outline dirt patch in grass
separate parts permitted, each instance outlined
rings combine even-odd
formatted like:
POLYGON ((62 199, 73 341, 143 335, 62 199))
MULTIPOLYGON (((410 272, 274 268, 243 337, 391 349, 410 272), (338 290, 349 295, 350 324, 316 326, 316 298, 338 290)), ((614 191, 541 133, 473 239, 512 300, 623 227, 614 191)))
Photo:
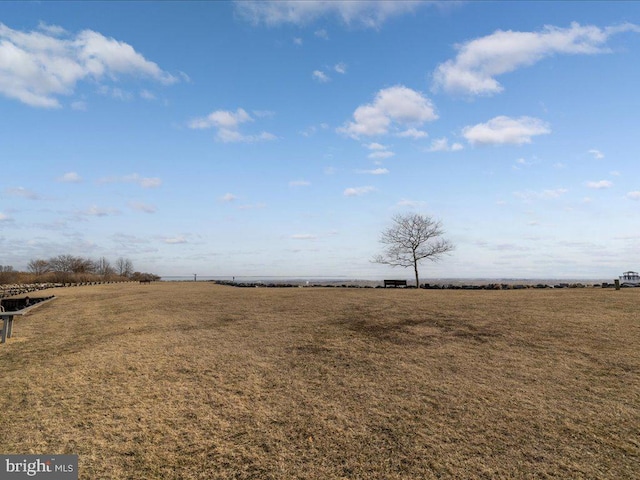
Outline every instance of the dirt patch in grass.
POLYGON ((618 291, 600 289, 497 291, 456 291, 304 288, 296 289, 237 289, 203 282, 109 285, 54 290, 57 299, 14 321, 14 337, 0 347, 0 443, 3 453, 79 453, 81 479, 347 479, 484 478, 636 478, 640 461, 640 323, 637 312, 640 289, 618 291))

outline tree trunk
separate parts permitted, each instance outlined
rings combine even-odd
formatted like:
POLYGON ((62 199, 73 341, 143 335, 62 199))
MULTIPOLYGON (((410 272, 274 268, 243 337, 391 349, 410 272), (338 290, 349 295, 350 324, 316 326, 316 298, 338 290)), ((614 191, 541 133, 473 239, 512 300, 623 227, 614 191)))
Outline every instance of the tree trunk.
POLYGON ((415 275, 416 283, 416 288, 419 288, 420 286, 419 282, 418 267, 418 262, 416 258, 415 257, 415 251, 414 253, 414 258, 413 262, 415 275))

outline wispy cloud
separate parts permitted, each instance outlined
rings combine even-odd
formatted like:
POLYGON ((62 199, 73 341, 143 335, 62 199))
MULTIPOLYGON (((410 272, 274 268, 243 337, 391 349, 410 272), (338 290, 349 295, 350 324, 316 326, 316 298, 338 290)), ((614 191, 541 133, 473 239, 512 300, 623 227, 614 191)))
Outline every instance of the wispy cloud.
POLYGON ((401 207, 408 207, 415 208, 422 207, 426 206, 426 202, 407 199, 401 199, 401 200, 397 202, 396 206, 401 207))
MULTIPOLYGON (((373 28, 380 28, 388 19, 416 11, 420 8, 432 5, 434 2, 419 0, 404 1, 400 2, 396 1, 362 0, 356 2, 352 1, 298 0, 268 0, 259 2, 235 1, 236 12, 239 16, 256 25, 261 24, 271 25, 292 24, 301 26, 309 24, 321 18, 329 16, 336 17, 345 24, 373 28)), ((315 35, 324 38, 328 38, 325 30, 318 30, 315 35)))
POLYGON ((289 186, 292 187, 304 187, 312 185, 310 184, 312 183, 306 180, 294 180, 289 182, 289 186))
POLYGON ((237 200, 237 196, 231 193, 227 193, 221 197, 220 200, 224 202, 232 202, 236 200, 237 200))
POLYGON ((627 193, 627 198, 634 200, 640 200, 640 191, 632 191, 627 193))
POLYGON ((371 159, 382 159, 389 158, 395 156, 395 153, 391 151, 385 150, 383 151, 377 151, 370 153, 367 157, 371 159))
POLYGON ((613 186, 613 182, 612 182, 608 180, 601 180, 599 181, 590 181, 586 183, 586 187, 593 189, 605 189, 610 188, 613 186))
POLYGON ((133 183, 138 185, 143 188, 159 188, 162 184, 162 180, 157 177, 143 177, 136 173, 131 174, 123 176, 115 176, 105 177, 99 180, 98 183, 133 183))
POLYGON ((485 123, 481 123, 473 126, 468 126, 463 129, 463 135, 471 145, 492 145, 513 144, 518 145, 530 143, 533 136, 543 135, 551 133, 550 125, 537 118, 529 117, 525 116, 517 118, 513 118, 505 116, 498 116, 485 123))
POLYGON ((460 93, 468 95, 492 95, 503 91, 503 86, 497 81, 496 77, 523 67, 530 66, 548 57, 559 54, 583 55, 601 54, 611 52, 605 45, 611 35, 629 31, 640 32, 640 27, 629 23, 618 26, 600 28, 593 26, 583 26, 573 22, 569 28, 547 26, 536 32, 503 31, 499 30, 490 35, 469 41, 456 46, 458 53, 455 59, 447 61, 437 67, 433 75, 433 86, 435 90, 443 90, 450 93, 460 93))
MULTIPOLYGON (((275 135, 267 132, 262 132, 258 134, 244 134, 239 131, 240 124, 255 121, 243 108, 239 108, 235 111, 218 110, 211 113, 205 117, 199 117, 188 122, 188 127, 192 129, 217 129, 216 140, 225 143, 237 143, 235 142, 250 143, 272 140, 276 139, 275 135)), ((254 115, 259 116, 254 111, 254 115)), ((271 116, 274 112, 269 112, 271 116)))
POLYGON ((365 195, 374 191, 376 189, 372 186, 362 186, 360 187, 351 187, 344 190, 343 195, 348 197, 359 196, 365 195))
POLYGON ((342 74, 346 74, 347 70, 347 64, 343 62, 341 62, 335 65, 334 64, 334 69, 337 73, 342 74))
POLYGON ((82 179, 78 173, 74 172, 68 172, 57 178, 57 181, 64 183, 78 183, 82 182, 82 179))
POLYGON ((382 144, 375 142, 373 142, 362 146, 370 150, 386 150, 388 147, 382 144))
POLYGON ((389 170, 385 168, 375 168, 377 169, 363 170, 358 170, 355 172, 362 174, 381 175, 388 174, 389 170))
POLYGON ((560 197, 568 192, 568 189, 562 188, 558 188, 554 189, 548 189, 540 191, 534 191, 530 190, 513 192, 514 196, 523 200, 524 201, 529 202, 536 199, 555 199, 560 197))
POLYGON ((129 203, 129 207, 134 210, 149 214, 156 213, 157 209, 157 207, 153 205, 146 204, 142 202, 133 201, 129 203))
POLYGON ((410 138, 417 139, 424 138, 428 137, 428 133, 424 131, 416 129, 417 128, 409 128, 409 129, 396 133, 396 136, 403 138, 410 138))
MULTIPOLYGON (((50 108, 61 108, 59 97, 73 94, 78 83, 82 81, 114 82, 123 76, 144 77, 168 85, 178 81, 177 77, 164 71, 155 63, 146 59, 130 45, 91 30, 84 30, 76 34, 71 34, 59 27, 40 24, 38 30, 29 32, 12 29, 0 22, 0 58, 11 58, 0 71, 0 94, 17 100, 33 107, 50 108)), ((102 83, 106 93, 117 95, 118 90, 102 83)))
POLYGON ((113 208, 104 208, 93 205, 88 208, 78 213, 84 216, 91 216, 102 217, 116 215, 120 214, 120 210, 113 208))
POLYGON ((140 97, 146 100, 151 101, 156 100, 157 96, 152 92, 146 89, 142 89, 140 92, 140 97))
POLYGON ((18 197, 27 199, 32 200, 41 200, 41 196, 34 192, 23 187, 10 187, 5 189, 5 194, 9 196, 18 197))
POLYGON ((593 156, 593 158, 594 158, 599 160, 604 158, 605 157, 603 153, 600 151, 596 149, 592 149, 587 152, 593 156))
POLYGON ((312 74, 312 78, 320 83, 325 83, 330 82, 331 78, 323 72, 319 70, 314 70, 312 74))

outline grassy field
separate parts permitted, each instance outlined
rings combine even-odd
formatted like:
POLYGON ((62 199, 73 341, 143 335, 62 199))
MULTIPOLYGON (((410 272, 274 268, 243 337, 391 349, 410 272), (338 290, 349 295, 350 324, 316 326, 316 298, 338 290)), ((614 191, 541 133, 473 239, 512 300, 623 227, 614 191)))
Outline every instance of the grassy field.
POLYGON ((308 288, 276 289, 241 289, 202 282, 108 285, 42 291, 59 297, 15 321, 13 338, 0 347, 0 453, 78 453, 82 479, 282 479, 578 478, 591 479, 639 478, 640 468, 640 290, 585 289, 498 291, 440 291, 308 288))

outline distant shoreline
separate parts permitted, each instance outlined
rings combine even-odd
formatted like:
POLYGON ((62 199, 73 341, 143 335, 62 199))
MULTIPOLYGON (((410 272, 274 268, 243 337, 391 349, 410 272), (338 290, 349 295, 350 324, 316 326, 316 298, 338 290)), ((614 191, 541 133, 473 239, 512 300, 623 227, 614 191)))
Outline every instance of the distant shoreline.
MULTIPOLYGON (((402 275, 390 275, 383 278, 362 278, 347 276, 262 276, 258 275, 234 276, 222 276, 196 275, 195 281, 222 281, 249 282, 264 282, 283 283, 300 282, 321 283, 325 282, 334 283, 338 282, 381 283, 386 279, 398 279, 405 280, 409 283, 416 281, 411 277, 402 275)), ((427 283, 434 284, 476 284, 499 283, 517 284, 562 283, 600 284, 604 282, 613 282, 618 276, 610 278, 566 278, 558 277, 536 278, 515 278, 471 277, 454 277, 450 278, 444 277, 420 279, 421 284, 427 283)), ((161 276, 160 281, 194 281, 194 275, 176 275, 174 276, 161 276)))
MULTIPOLYGON (((473 288, 494 289, 531 288, 553 288, 613 286, 615 279, 585 279, 551 278, 542 279, 522 278, 429 278, 420 280, 422 288, 444 289, 449 288, 473 288)), ((263 276, 195 276, 195 282, 214 282, 227 285, 244 287, 251 286, 277 287, 292 286, 366 287, 370 288, 383 287, 383 279, 363 279, 344 277, 311 277, 263 276)), ((163 276, 160 281, 171 282, 194 282, 194 276, 163 276)), ((415 280, 408 278, 398 277, 387 277, 407 281, 407 286, 415 288, 415 280)))

